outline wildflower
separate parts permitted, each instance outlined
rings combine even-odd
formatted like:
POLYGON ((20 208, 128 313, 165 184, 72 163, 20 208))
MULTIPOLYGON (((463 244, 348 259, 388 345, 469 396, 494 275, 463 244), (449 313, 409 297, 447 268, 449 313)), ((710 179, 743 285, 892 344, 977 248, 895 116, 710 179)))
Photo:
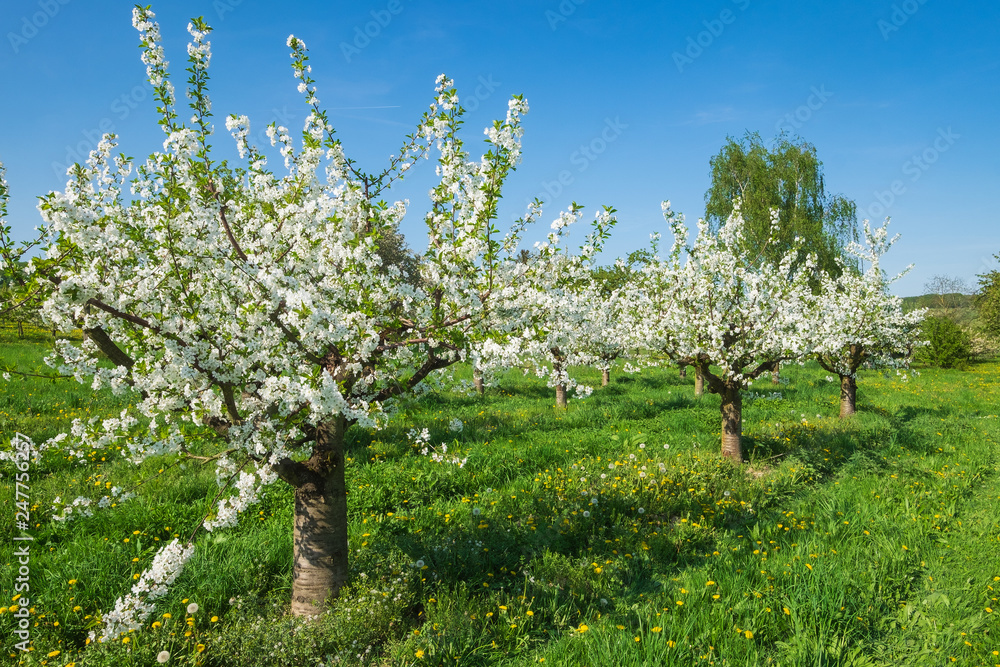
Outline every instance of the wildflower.
POLYGON ((747 629, 744 633, 744 634, 747 639, 752 639, 754 635, 752 631, 748 630, 747 629))
POLYGON ((415 562, 414 566, 421 569, 425 566, 425 562, 421 559, 415 562))
POLYGON ((53 657, 57 656, 62 652, 58 650, 53 650, 47 654, 47 657, 53 657))
POLYGON ((217 616, 213 616, 210 620, 210 622, 215 623, 219 620, 217 616))
POLYGON ((656 633, 657 633, 661 632, 662 628, 658 626, 651 628, 651 632, 656 633))
POLYGON ((644 514, 645 513, 645 509, 641 507, 638 509, 638 513, 640 514, 644 514))
POLYGON ((474 516, 478 516, 481 514, 481 510, 479 507, 475 507, 474 509, 473 507, 472 513, 474 516))
POLYGON ((528 616, 530 617, 534 615, 534 612, 530 610, 526 611, 526 616, 528 616))
POLYGON ((198 604, 196 603, 192 603, 187 606, 187 613, 189 614, 193 614, 197 612, 199 608, 198 604))
POLYGON ((585 510, 583 513, 583 515, 585 518, 589 518, 590 516, 590 512, 585 510))
POLYGON ((423 651, 425 650, 420 649, 415 652, 415 657, 419 659, 423 657, 425 652, 423 651))
POLYGON ((587 631, 588 631, 589 627, 585 624, 581 624, 577 629, 578 632, 583 633, 587 631))
POLYGON ((157 656, 157 662, 162 664, 168 662, 170 658, 170 653, 164 650, 160 652, 157 656))

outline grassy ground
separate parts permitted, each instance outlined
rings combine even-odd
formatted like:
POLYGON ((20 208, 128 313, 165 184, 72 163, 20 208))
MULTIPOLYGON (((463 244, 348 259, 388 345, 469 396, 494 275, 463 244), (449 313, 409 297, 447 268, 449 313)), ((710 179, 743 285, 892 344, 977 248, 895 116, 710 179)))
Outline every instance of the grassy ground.
MULTIPOLYGON (((354 584, 316 624, 304 625, 285 614, 291 587, 291 492, 279 482, 233 531, 197 535, 197 552, 141 632, 113 644, 83 646, 97 616, 128 590, 164 540, 190 536, 218 493, 213 470, 169 457, 132 467, 115 451, 96 452, 84 466, 50 453, 31 469, 31 654, 17 652, 11 611, 0 615, 1 654, 10 664, 149 665, 162 650, 171 652, 169 664, 246 665, 380 664, 385 665, 945 665, 1000 665, 1000 419, 1000 364, 988 362, 964 371, 928 371, 906 382, 868 372, 859 380, 859 414, 847 423, 837 419, 838 385, 815 366, 782 368, 787 384, 758 383, 745 403, 745 448, 751 463, 738 469, 719 457, 718 397, 694 398, 693 379, 681 380, 674 369, 613 378, 612 384, 557 414, 551 392, 534 379, 511 373, 483 399, 454 392, 436 393, 404 407, 385 431, 350 431, 349 481, 354 584), (136 490, 136 499, 66 522, 53 521, 53 500, 105 494, 108 484, 136 490), (467 460, 463 468, 422 455, 407 432, 425 427, 433 444, 467 460), (448 428, 455 417, 463 421, 461 433, 448 428)), ((41 439, 64 429, 73 415, 115 415, 129 402, 68 383, 34 379, 9 383, 0 397, 0 449, 16 430, 41 439)), ((7 338, 0 363, 37 363, 44 341, 19 346, 7 338)), ((7 474, 0 481, 0 530, 14 535, 13 483, 7 474)), ((2 593, 12 599, 17 564, 7 540, 0 563, 2 593)))

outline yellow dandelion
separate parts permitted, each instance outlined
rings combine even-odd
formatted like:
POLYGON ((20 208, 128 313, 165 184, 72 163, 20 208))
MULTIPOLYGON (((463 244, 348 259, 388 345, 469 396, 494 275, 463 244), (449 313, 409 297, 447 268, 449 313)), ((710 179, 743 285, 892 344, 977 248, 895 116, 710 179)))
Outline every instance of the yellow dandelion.
POLYGON ((651 632, 656 633, 657 633, 661 632, 662 628, 658 626, 651 628, 651 632))
POLYGON ((417 650, 415 653, 415 657, 419 659, 423 657, 425 652, 421 649, 422 650, 417 650))
POLYGON ((744 633, 744 634, 747 639, 752 639, 754 635, 752 631, 748 630, 747 629, 744 633))

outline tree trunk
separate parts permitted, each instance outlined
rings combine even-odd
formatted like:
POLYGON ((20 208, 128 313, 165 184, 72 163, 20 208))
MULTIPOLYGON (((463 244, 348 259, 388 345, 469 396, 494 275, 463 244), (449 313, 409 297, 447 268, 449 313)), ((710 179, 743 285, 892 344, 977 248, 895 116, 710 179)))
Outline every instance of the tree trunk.
POLYGON ((602 387, 607 386, 610 380, 610 370, 606 368, 602 370, 602 387))
POLYGON ((742 463, 741 435, 742 427, 742 398, 740 388, 727 385, 720 391, 721 401, 720 407, 722 420, 722 455, 738 464, 742 463))
MULTIPOLYGON (((553 370, 557 377, 561 377, 564 369, 563 364, 566 357, 562 355, 559 349, 555 347, 550 349, 553 359, 553 370)), ((567 409, 568 405, 567 400, 567 388, 565 383, 560 383, 556 385, 556 408, 559 410, 567 409)))
POLYGON ((309 471, 301 477, 294 490, 295 510, 293 546, 294 554, 291 612, 296 616, 309 616, 321 613, 328 598, 335 597, 347 582, 349 573, 348 560, 349 556, 344 444, 345 419, 337 418, 320 426, 313 455, 304 465, 309 471))
POLYGON ((687 364, 681 363, 679 366, 679 377, 682 378, 686 378, 687 374, 687 364))
POLYGON ((484 394, 484 386, 483 373, 481 369, 475 366, 474 371, 474 383, 475 389, 478 395, 483 396, 484 394))
POLYGON ((851 376, 840 376, 841 385, 840 418, 846 418, 852 416, 856 411, 856 394, 857 390, 856 379, 851 376))
POLYGON ((772 369, 772 384, 776 385, 780 383, 780 362, 775 362, 772 369))
POLYGON ((23 339, 24 337, 23 322, 19 321, 17 322, 18 334, 19 339, 23 339))
POLYGON ((704 374, 701 367, 696 364, 695 367, 695 396, 700 397, 704 395, 704 385, 705 383, 704 374))

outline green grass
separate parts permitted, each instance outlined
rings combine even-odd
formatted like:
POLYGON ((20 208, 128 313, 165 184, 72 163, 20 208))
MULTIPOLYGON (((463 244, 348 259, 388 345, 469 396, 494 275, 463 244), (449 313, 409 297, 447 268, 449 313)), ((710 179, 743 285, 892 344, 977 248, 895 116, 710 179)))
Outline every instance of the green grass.
MULTIPOLYGON (((279 482, 233 530, 197 536, 197 552, 144 628, 123 643, 83 646, 99 615, 125 593, 165 539, 190 536, 218 493, 213 470, 169 457, 132 467, 115 451, 97 452, 85 466, 49 453, 31 471, 32 524, 31 582, 33 653, 15 652, 11 613, 0 614, 1 654, 15 664, 150 665, 161 650, 171 651, 171 664, 252 665, 463 665, 989 665, 1000 664, 1000 604, 1000 444, 998 363, 982 363, 963 371, 927 371, 907 382, 866 372, 859 382, 859 414, 847 422, 838 419, 838 386, 814 365, 782 367, 785 386, 759 381, 750 391, 782 398, 745 399, 744 431, 749 464, 737 468, 720 457, 718 398, 693 396, 693 378, 681 380, 674 369, 613 377, 612 384, 559 414, 549 389, 514 372, 482 398, 444 391, 405 405, 382 432, 349 431, 350 536, 354 584, 311 626, 286 616, 291 586, 291 491, 279 482), (139 494, 121 505, 64 523, 51 521, 53 498, 96 497, 108 482, 139 494), (468 459, 465 468, 433 462, 408 441, 408 430, 429 428, 432 443, 468 459), (458 435, 447 427, 456 416, 465 424, 458 435)), ((117 414, 129 401, 68 383, 31 379, 9 383, 0 401, 2 443, 15 431, 46 438, 67 426, 71 415, 117 414)), ((43 341, 20 347, 5 339, 0 363, 37 364, 43 341)), ((7 475, 0 482, 4 507, 0 529, 14 534, 13 484, 7 475)), ((13 598, 14 563, 7 542, 0 569, 3 594, 13 598)), ((583 371, 584 379, 598 386, 599 373, 583 371)))

